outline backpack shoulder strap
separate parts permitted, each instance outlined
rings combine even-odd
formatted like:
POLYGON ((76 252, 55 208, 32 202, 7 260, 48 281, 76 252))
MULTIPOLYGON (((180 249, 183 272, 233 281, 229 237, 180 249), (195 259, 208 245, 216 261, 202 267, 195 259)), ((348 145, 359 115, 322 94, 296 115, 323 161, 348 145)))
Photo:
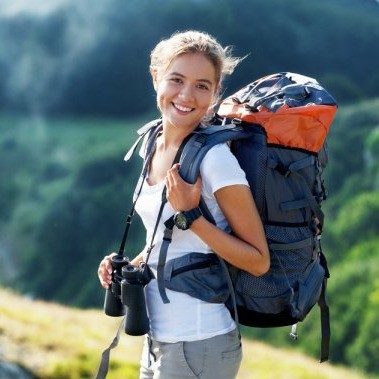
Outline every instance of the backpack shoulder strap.
POLYGON ((213 125, 200 129, 196 130, 186 144, 181 155, 179 172, 182 178, 189 183, 195 183, 199 175, 201 162, 209 150, 215 145, 226 142, 249 137, 251 135, 251 131, 247 128, 241 125, 231 123, 226 125, 213 125))

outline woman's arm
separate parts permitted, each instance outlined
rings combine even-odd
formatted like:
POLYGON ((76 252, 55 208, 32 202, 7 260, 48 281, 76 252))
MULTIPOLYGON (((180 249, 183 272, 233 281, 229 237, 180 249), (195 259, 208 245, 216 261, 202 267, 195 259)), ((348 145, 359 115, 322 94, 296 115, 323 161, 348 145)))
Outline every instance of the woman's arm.
MULTIPOLYGON (((270 264, 269 252, 263 226, 250 190, 246 185, 232 185, 220 189, 215 192, 215 197, 233 232, 233 235, 228 234, 202 217, 192 223, 190 230, 200 237, 207 245, 221 257, 235 266, 257 276, 262 275, 268 271, 270 264)), ((178 172, 179 165, 175 165, 168 172, 166 183, 167 187, 167 197, 174 210, 188 210, 198 206, 200 198, 201 182, 200 178, 194 185, 189 184, 182 180, 178 172)))

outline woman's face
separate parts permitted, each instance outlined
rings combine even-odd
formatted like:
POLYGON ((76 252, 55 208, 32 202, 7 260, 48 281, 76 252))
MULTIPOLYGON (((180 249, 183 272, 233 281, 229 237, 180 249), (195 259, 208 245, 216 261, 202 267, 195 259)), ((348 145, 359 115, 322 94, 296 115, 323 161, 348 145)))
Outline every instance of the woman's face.
POLYGON ((214 101, 217 90, 216 75, 215 69, 210 60, 200 53, 188 53, 179 56, 174 60, 165 72, 154 76, 154 86, 157 92, 157 102, 162 115, 164 126, 185 128, 191 131, 195 129, 214 101))

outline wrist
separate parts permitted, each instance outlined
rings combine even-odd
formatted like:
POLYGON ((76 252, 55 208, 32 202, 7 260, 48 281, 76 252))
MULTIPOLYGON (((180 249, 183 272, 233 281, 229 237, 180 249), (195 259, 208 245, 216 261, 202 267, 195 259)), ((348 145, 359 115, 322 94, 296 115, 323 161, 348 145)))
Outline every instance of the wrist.
POLYGON ((186 211, 180 211, 175 213, 174 218, 175 225, 181 230, 187 230, 191 227, 192 223, 202 216, 202 213, 200 207, 196 207, 186 211))

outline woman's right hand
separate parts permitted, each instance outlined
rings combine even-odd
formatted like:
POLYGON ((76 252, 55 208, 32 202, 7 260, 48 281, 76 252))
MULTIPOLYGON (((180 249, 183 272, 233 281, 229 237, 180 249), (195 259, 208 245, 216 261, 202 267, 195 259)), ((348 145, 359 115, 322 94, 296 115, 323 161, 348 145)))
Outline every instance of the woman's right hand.
POLYGON ((112 256, 117 255, 117 253, 111 253, 103 258, 99 265, 98 271, 98 275, 101 285, 106 289, 108 289, 111 282, 113 269, 111 264, 111 260, 112 256))

